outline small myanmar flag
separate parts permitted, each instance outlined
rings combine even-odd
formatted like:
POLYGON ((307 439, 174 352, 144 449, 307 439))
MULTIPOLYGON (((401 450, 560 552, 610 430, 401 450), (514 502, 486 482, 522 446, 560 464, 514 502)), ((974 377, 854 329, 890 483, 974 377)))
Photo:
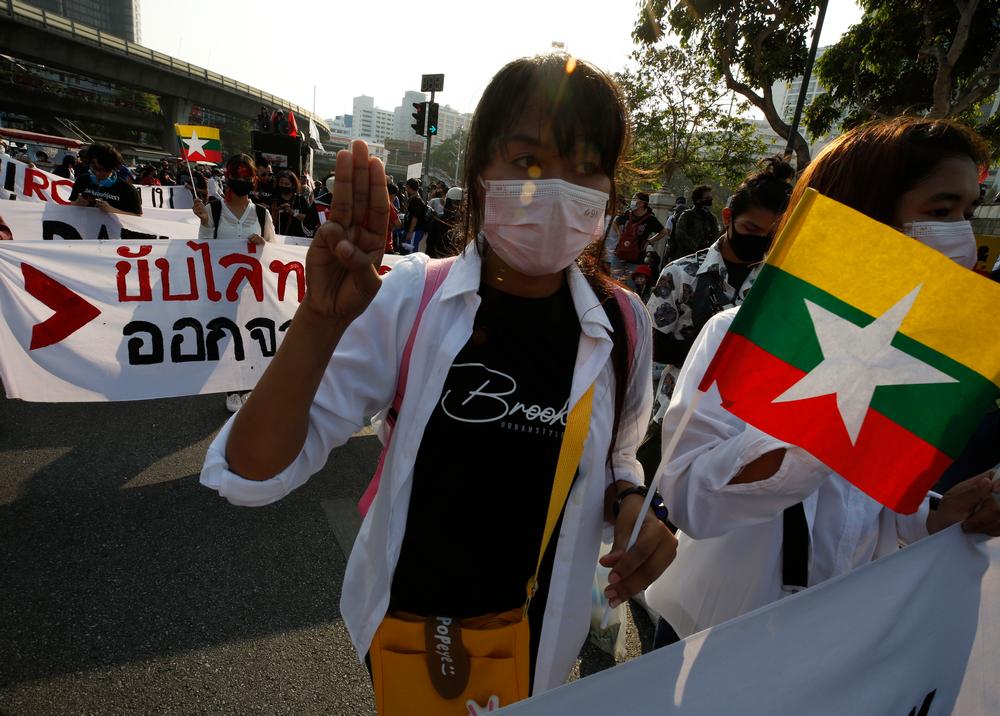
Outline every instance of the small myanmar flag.
POLYGON ((928 490, 962 451, 980 420, 1000 396, 1000 327, 995 314, 1000 302, 1000 285, 965 269, 938 252, 810 189, 795 209, 715 355, 699 388, 706 390, 715 382, 726 410, 776 438, 801 447, 882 504, 900 513, 914 513, 928 490))
POLYGON ((222 159, 220 137, 218 128, 175 124, 176 129, 181 146, 182 156, 189 161, 205 161, 213 163, 221 163, 222 159))

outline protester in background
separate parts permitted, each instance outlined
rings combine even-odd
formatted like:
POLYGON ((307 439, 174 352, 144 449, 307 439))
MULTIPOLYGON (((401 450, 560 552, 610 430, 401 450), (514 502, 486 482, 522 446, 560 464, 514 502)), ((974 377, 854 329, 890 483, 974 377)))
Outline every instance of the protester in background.
POLYGON ((265 158, 261 158, 257 165, 257 179, 256 186, 252 199, 255 203, 268 207, 272 205, 274 201, 274 185, 272 168, 269 161, 265 158))
POLYGON ((63 157, 60 164, 52 169, 52 173, 65 179, 74 180, 75 178, 75 173, 74 168, 76 164, 76 158, 71 154, 67 153, 63 157))
POLYGON ((653 244, 663 236, 664 227, 649 208, 649 194, 644 192, 636 192, 633 196, 629 209, 615 220, 618 237, 614 255, 621 261, 621 279, 630 282, 632 275, 645 258, 647 246, 653 244))
MULTIPOLYGON (((409 699, 404 673, 379 670, 381 636, 403 613, 464 618, 487 614, 528 642, 526 678, 536 694, 565 682, 588 632, 593 578, 603 524, 614 524, 615 546, 600 562, 612 569, 607 596, 614 607, 669 564, 675 540, 651 511, 642 516, 642 479, 633 451, 649 413, 650 327, 643 305, 608 276, 600 257, 601 220, 627 134, 627 112, 612 79, 581 59, 567 74, 568 55, 551 55, 512 62, 497 73, 483 95, 469 129, 463 235, 468 244, 427 306, 413 348, 403 410, 399 412, 378 490, 346 569, 341 611, 359 655, 371 654, 378 698, 409 699), (568 501, 554 501, 561 525, 546 544, 542 537, 563 439, 563 420, 536 416, 565 415, 573 431, 594 396, 583 460, 564 461, 561 485, 577 473, 568 501), (643 525, 635 548, 626 552, 625 543, 637 519, 643 525), (541 554, 542 568, 526 605, 526 588, 541 554), (632 319, 638 333, 631 342, 625 321, 632 319)), ((372 414, 392 404, 403 351, 431 272, 428 257, 419 254, 396 264, 383 280, 378 275, 389 202, 381 165, 358 140, 350 152, 339 152, 333 221, 323 225, 307 255, 307 294, 253 396, 210 446, 201 480, 236 504, 261 505, 282 498, 323 466, 332 447, 346 442, 372 414)), ((426 662, 421 658, 412 678, 428 679, 426 662)), ((520 690, 488 681, 486 689, 520 690)))
POLYGON ((677 195, 674 206, 665 223, 665 230, 668 237, 664 250, 662 254, 662 260, 666 263, 681 257, 673 248, 673 242, 669 237, 671 237, 677 220, 680 216, 687 208, 686 198, 682 195, 677 195))
POLYGON ((204 204, 208 204, 212 202, 217 202, 220 200, 209 192, 207 180, 201 173, 193 173, 195 185, 193 190, 190 176, 182 176, 182 184, 188 191, 192 193, 193 198, 204 204))
POLYGON ((639 264, 636 268, 630 278, 631 283, 635 288, 637 294, 643 302, 648 298, 652 285, 652 277, 653 273, 651 267, 647 264, 639 264))
POLYGON ((78 174, 69 197, 69 201, 79 206, 95 207, 107 213, 142 215, 141 200, 137 190, 128 183, 115 174, 123 162, 123 158, 115 148, 105 144, 95 144, 88 148, 87 153, 89 168, 85 174, 78 174))
POLYGON ((711 209, 713 202, 713 191, 710 186, 701 185, 694 188, 692 195, 693 206, 685 211, 676 219, 671 235, 671 259, 676 260, 708 247, 719 238, 720 232, 717 220, 711 209))
POLYGON ((157 169, 152 165, 147 165, 142 167, 140 173, 139 184, 143 186, 161 186, 161 183, 157 175, 157 169))
POLYGON ((389 215, 385 251, 386 254, 394 254, 398 253, 398 234, 402 231, 403 223, 398 210, 398 188, 395 184, 389 183, 387 187, 389 198, 389 215))
POLYGON ((426 220, 427 208, 420 196, 420 182, 414 178, 409 178, 404 184, 407 197, 404 240, 401 245, 401 253, 405 254, 420 251, 420 244, 426 233, 426 220))
MULTIPOLYGON (((225 173, 227 187, 223 201, 206 204, 200 197, 194 201, 192 211, 201 221, 198 234, 199 240, 218 239, 236 239, 260 244, 274 240, 275 234, 271 215, 267 209, 250 201, 249 197, 257 180, 257 171, 252 158, 244 154, 230 156, 226 164, 225 173)), ((226 407, 232 414, 238 411, 250 395, 248 391, 243 393, 233 392, 227 394, 226 407)), ((204 183, 204 177, 198 176, 204 183)), ((207 194, 207 183, 204 190, 207 194)))
POLYGON ((298 237, 312 236, 319 223, 316 209, 301 194, 301 186, 294 172, 287 170, 282 170, 277 174, 274 198, 271 208, 271 212, 277 234, 298 237))
MULTIPOLYGON (((809 455, 805 450, 774 439, 723 409, 717 386, 713 384, 695 409, 669 464, 660 465, 661 487, 672 520, 682 531, 677 559, 668 572, 645 591, 648 604, 661 615, 656 638, 657 646, 674 641, 775 601, 792 592, 847 573, 916 540, 960 522, 966 531, 1000 535, 1000 500, 994 498, 988 474, 972 478, 950 489, 932 509, 928 498, 914 515, 895 514, 809 455), (800 583, 783 578, 797 572, 800 583)), ((968 219, 979 201, 978 168, 989 164, 988 150, 982 139, 966 126, 944 120, 899 118, 866 124, 839 136, 812 161, 797 182, 782 222, 787 222, 798 199, 810 188, 888 225, 895 226, 970 267, 975 245, 968 219), (913 222, 935 226, 923 239, 913 222)), ((663 422, 663 437, 671 436, 696 393, 709 364, 737 313, 735 307, 711 317, 691 349, 663 422)), ((742 249, 756 258, 763 241, 752 238, 742 249)), ((866 236, 844 235, 845 254, 849 243, 865 243, 866 236)))

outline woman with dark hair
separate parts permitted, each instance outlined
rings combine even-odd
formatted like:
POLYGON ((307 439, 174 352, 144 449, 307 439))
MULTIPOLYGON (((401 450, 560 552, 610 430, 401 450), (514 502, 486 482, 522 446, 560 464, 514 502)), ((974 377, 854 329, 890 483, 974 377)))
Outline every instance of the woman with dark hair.
MULTIPOLYGON (((652 510, 640 516, 644 491, 635 449, 649 416, 650 326, 642 303, 615 285, 602 263, 601 230, 619 158, 627 141, 626 111, 613 80, 590 64, 559 54, 514 61, 499 71, 484 93, 468 131, 463 229, 466 246, 458 257, 437 261, 416 253, 379 278, 389 206, 383 167, 360 141, 338 154, 332 220, 319 229, 307 256, 307 293, 280 348, 246 405, 213 442, 200 479, 236 504, 259 505, 279 499, 322 468, 332 447, 344 443, 376 412, 394 424, 382 467, 381 478, 348 563, 340 608, 359 655, 369 654, 380 713, 389 713, 393 701, 431 691, 425 658, 404 687, 405 667, 384 658, 399 625, 417 623, 419 635, 453 629, 448 643, 473 649, 466 637, 487 615, 497 634, 517 633, 517 688, 503 677, 472 693, 459 688, 453 696, 503 704, 563 683, 588 633, 593 575, 604 524, 614 525, 614 549, 600 561, 612 570, 607 596, 613 606, 629 598, 662 571, 672 558, 675 540, 652 510), (625 550, 635 520, 643 520, 636 545, 625 550)), ((408 712, 467 714, 463 698, 408 712)), ((481 682, 476 661, 468 688, 481 682)))
POLYGON ((278 234, 299 237, 311 236, 319 224, 317 211, 302 194, 301 184, 295 173, 286 169, 278 172, 275 179, 275 189, 271 209, 272 218, 278 234))
MULTIPOLYGON (((253 203, 249 197, 257 181, 255 164, 248 155, 238 154, 230 157, 225 166, 226 187, 223 201, 207 201, 207 183, 202 175, 194 175, 200 179, 192 210, 200 220, 198 240, 217 239, 236 239, 261 244, 275 239, 275 233, 271 216, 267 208, 253 203)), ((232 413, 238 412, 250 394, 248 390, 242 393, 236 392, 227 393, 226 408, 232 413)))
POLYGON ((104 144, 95 144, 87 148, 86 160, 90 169, 84 173, 78 172, 69 198, 70 202, 80 206, 95 207, 106 213, 142 215, 141 200, 138 191, 127 181, 118 176, 118 171, 124 161, 121 154, 114 147, 104 144))
MULTIPOLYGON (((660 465, 661 487, 673 521, 682 531, 677 558, 669 571, 646 590, 647 602, 662 616, 655 641, 661 645, 733 618, 796 591, 849 572, 918 539, 961 521, 966 531, 1000 535, 1000 501, 990 498, 991 484, 988 474, 968 479, 938 498, 930 496, 913 516, 893 513, 798 447, 778 441, 724 410, 715 384, 701 398, 669 464, 660 465)), ((978 168, 989 163, 985 144, 970 128, 945 120, 898 118, 856 127, 827 146, 801 175, 782 221, 786 223, 798 197, 809 187, 902 231, 970 268, 975 245, 968 220, 979 200, 978 168)), ((732 308, 710 319, 690 350, 663 421, 663 436, 671 435, 695 394, 707 367, 739 309, 732 308)), ((865 242, 865 236, 844 235, 843 242, 865 242)))

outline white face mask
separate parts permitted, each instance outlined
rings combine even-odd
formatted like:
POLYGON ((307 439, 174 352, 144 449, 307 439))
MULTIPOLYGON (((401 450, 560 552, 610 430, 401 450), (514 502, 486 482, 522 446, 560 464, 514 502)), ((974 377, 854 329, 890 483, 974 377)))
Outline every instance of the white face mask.
POLYGON ((962 266, 969 269, 973 268, 976 262, 976 242, 971 223, 967 220, 951 222, 921 221, 903 224, 904 233, 943 254, 962 266))
POLYGON ((632 200, 630 203, 629 209, 634 211, 637 207, 638 204, 636 200, 632 200))
POLYGON ((485 211, 483 230, 491 246, 505 263, 525 275, 538 276, 556 273, 570 266, 588 244, 600 237, 608 197, 607 193, 573 184, 560 179, 531 181, 486 181, 485 211))

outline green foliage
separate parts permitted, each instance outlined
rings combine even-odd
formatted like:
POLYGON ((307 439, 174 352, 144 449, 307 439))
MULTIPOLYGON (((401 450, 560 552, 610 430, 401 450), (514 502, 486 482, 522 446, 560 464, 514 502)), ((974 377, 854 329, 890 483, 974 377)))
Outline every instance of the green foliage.
POLYGON ((676 174, 681 173, 694 183, 710 182, 729 187, 736 186, 764 150, 764 145, 756 136, 753 125, 741 116, 748 109, 747 102, 737 102, 709 66, 693 53, 674 46, 667 45, 658 47, 643 46, 632 53, 632 66, 617 75, 631 116, 634 135, 627 171, 619 180, 631 189, 641 185, 655 189, 670 184, 676 174))
MULTIPOLYGON (((868 120, 907 113, 954 118, 976 126, 984 123, 980 107, 996 93, 1000 76, 1000 0, 928 0, 918 3, 907 0, 862 0, 863 17, 842 36, 817 62, 818 79, 829 90, 806 110, 806 125, 810 133, 818 136, 836 128, 846 129, 868 120)), ((996 150, 1000 148, 1000 140, 993 122, 984 127, 996 150)))
MULTIPOLYGON (((642 44, 653 47, 669 29, 680 36, 682 47, 703 58, 715 73, 724 79, 728 88, 740 94, 761 111, 777 134, 787 139, 790 133, 790 126, 783 121, 774 105, 771 88, 775 81, 792 79, 804 73, 808 54, 808 41, 812 27, 812 16, 818 6, 818 0, 687 0, 675 3, 670 0, 649 0, 642 4, 633 37, 642 44)), ((801 169, 809 160, 808 146, 798 133, 795 144, 801 169)))
POLYGON ((456 161, 458 161, 459 169, 459 175, 453 179, 455 184, 461 184, 461 173, 464 165, 463 161, 466 139, 466 134, 464 130, 460 130, 443 141, 434 140, 431 149, 431 165, 435 170, 451 176, 455 173, 456 161))

